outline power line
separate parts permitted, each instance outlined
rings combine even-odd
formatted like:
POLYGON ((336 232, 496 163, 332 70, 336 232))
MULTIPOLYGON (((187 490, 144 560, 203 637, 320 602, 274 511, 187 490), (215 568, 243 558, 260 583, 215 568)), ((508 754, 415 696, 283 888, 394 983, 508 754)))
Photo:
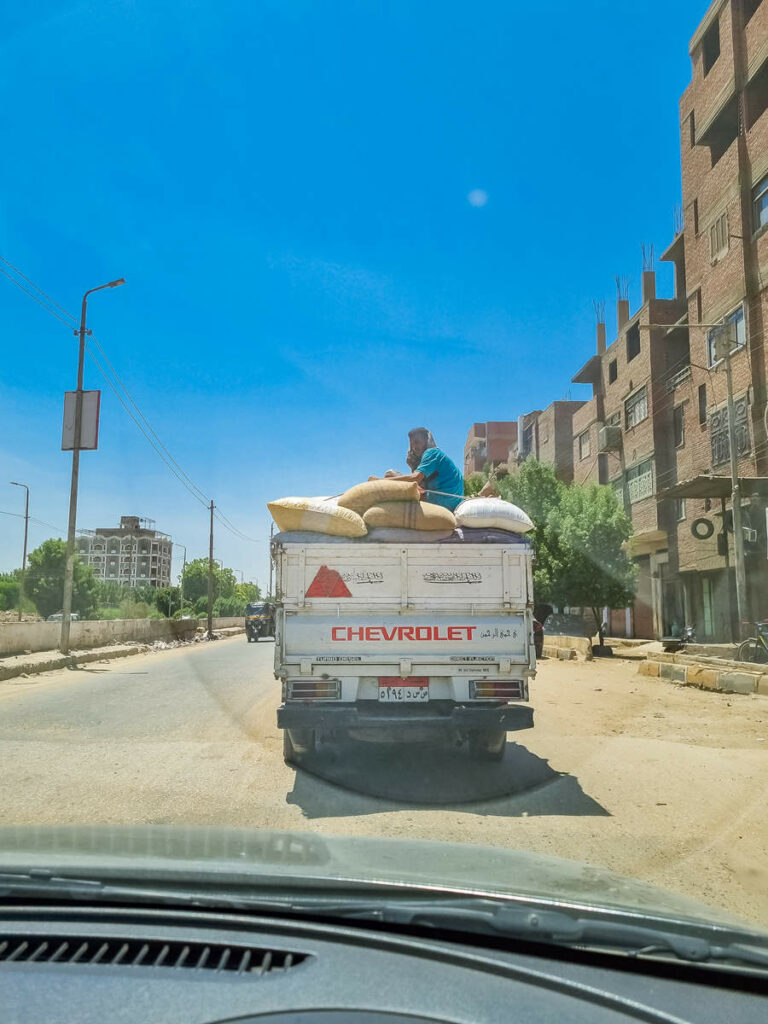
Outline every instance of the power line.
MULTIPOLYGON (((201 504, 207 507, 212 499, 192 479, 170 453, 126 387, 97 338, 90 333, 90 338, 114 377, 113 382, 91 348, 87 346, 88 352, 99 371, 125 410, 166 466, 191 495, 201 504)), ((59 304, 5 257, 0 256, 0 260, 30 287, 28 288, 1 266, 0 272, 48 313, 70 328, 76 327, 78 322, 76 317, 59 304)), ((220 524, 236 537, 250 542, 262 543, 237 528, 218 508, 215 513, 220 524)))

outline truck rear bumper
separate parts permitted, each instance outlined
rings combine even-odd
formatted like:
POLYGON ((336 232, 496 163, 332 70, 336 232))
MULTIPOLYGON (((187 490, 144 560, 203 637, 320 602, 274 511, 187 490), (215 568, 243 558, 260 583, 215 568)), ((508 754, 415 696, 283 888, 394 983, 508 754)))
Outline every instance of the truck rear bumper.
POLYGON ((416 730, 453 730, 464 733, 476 730, 504 729, 509 732, 533 727, 533 708, 529 705, 482 706, 449 705, 438 710, 420 707, 384 708, 372 702, 370 711, 355 704, 320 704, 292 703, 279 705, 277 716, 278 727, 282 729, 346 730, 377 729, 416 730))

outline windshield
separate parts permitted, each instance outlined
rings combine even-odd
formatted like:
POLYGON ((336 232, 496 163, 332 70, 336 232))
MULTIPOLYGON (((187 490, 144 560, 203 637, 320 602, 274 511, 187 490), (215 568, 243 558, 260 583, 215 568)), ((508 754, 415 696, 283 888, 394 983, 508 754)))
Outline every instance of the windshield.
MULTIPOLYGON (((312 881, 386 879, 650 914, 737 920, 768 933, 768 405, 764 335, 768 321, 768 2, 685 0, 631 4, 580 3, 345 2, 109 3, 12 5, 0 14, 4 90, 0 286, 3 368, 0 384, 0 825, 26 833, 0 831, 0 867, 58 855, 38 828, 114 829, 106 846, 137 869, 182 856, 167 836, 198 828, 247 831, 254 851, 264 830, 299 837, 285 849, 311 857, 312 881), (135 838, 162 827, 165 847, 135 838)), ((66 872, 97 870, 87 841, 73 840, 66 872)), ((225 855, 201 857, 194 871, 225 870, 225 855)))

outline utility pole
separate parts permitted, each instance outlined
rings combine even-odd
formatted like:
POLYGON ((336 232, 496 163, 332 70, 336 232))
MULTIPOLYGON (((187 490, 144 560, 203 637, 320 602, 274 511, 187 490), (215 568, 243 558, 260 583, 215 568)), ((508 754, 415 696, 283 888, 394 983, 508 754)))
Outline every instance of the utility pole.
POLYGON ((12 486, 24 487, 26 492, 25 505, 25 523, 23 549, 23 556, 21 572, 18 614, 18 621, 22 621, 22 606, 25 593, 25 585, 27 554, 29 515, 29 489, 27 485, 15 482, 10 482, 12 486))
POLYGON ((179 543, 178 547, 182 548, 184 552, 182 570, 180 578, 180 613, 183 614, 184 586, 184 578, 186 566, 187 549, 185 545, 179 543))
POLYGON ((102 289, 118 287, 126 281, 122 278, 89 290, 83 295, 79 333, 79 350, 74 429, 74 437, 65 571, 62 607, 62 619, 60 643, 60 651, 64 654, 69 654, 71 608, 75 550, 75 539, 79 475, 79 462, 82 433, 84 359, 85 349, 87 300, 89 295, 102 289))
POLYGON ((214 593, 214 559, 213 555, 214 543, 213 523, 214 503, 211 499, 210 506, 210 524, 209 547, 209 564, 208 587, 207 629, 208 640, 213 639, 213 630, 212 626, 214 593))
POLYGON ((738 454, 736 442, 735 411, 733 392, 731 362, 733 325, 725 325, 720 328, 715 341, 716 357, 724 359, 726 372, 727 392, 729 452, 732 484, 731 500, 734 535, 735 573, 738 625, 738 639, 742 638, 744 626, 748 616, 748 611, 741 501, 741 494, 738 467, 738 454))

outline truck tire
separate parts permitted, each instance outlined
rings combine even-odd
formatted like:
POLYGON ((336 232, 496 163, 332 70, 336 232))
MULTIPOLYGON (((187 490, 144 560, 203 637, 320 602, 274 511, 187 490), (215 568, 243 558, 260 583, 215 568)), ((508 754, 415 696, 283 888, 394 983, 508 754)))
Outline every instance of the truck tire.
POLYGON ((300 764, 304 758, 314 752, 316 743, 315 731, 311 729, 302 729, 292 730, 284 729, 283 734, 283 755, 285 763, 296 765, 300 764))
POLYGON ((491 761, 502 761, 506 745, 506 730, 502 729, 488 730, 478 730, 471 733, 469 737, 469 752, 472 757, 480 760, 491 761))

